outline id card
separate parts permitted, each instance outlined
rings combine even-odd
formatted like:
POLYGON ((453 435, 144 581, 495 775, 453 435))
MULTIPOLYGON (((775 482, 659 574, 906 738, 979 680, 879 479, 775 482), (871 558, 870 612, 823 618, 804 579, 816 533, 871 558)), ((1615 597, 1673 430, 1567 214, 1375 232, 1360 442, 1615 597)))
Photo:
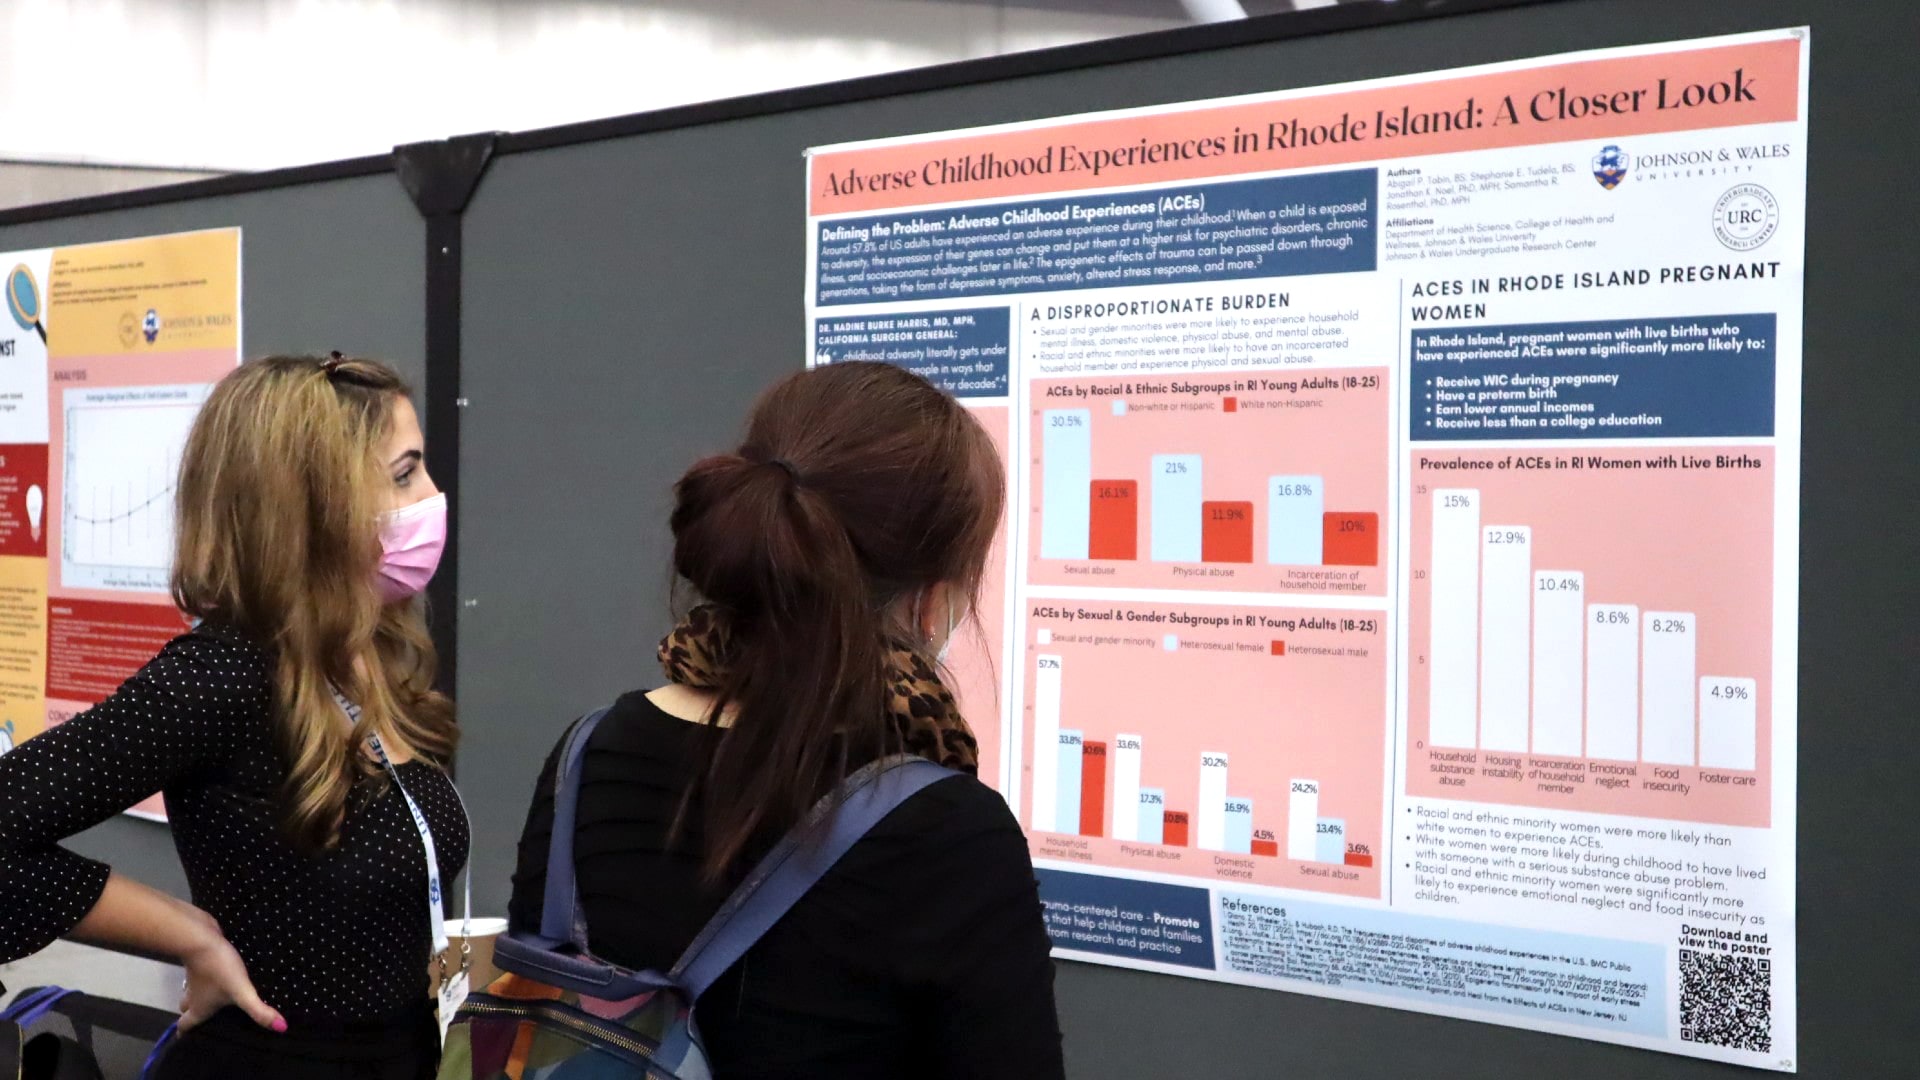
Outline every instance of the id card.
POLYGON ((438 993, 437 1010, 441 1041, 444 1047, 450 1025, 458 1009, 467 999, 469 992, 469 973, 464 969, 449 977, 438 993))

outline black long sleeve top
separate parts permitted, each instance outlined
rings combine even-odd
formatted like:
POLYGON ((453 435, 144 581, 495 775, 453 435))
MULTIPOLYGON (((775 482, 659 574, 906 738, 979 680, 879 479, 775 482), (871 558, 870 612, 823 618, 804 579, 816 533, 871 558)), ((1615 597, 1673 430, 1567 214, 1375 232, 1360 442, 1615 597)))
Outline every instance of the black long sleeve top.
MULTIPOLYGON (((717 1075, 731 1080, 1007 1077, 1040 1080, 1064 1076, 1049 947, 1031 861, 1022 833, 1003 798, 973 778, 957 777, 936 782, 908 800, 858 843, 702 1000, 696 1015, 717 1075)), ((668 969, 750 866, 712 887, 701 880, 702 816, 693 804, 677 838, 671 831, 689 781, 698 740, 718 737, 714 729, 675 718, 634 692, 621 698, 597 728, 585 753, 575 839, 576 878, 594 952, 603 959, 634 969, 668 969)), ((540 778, 522 840, 509 915, 517 926, 538 927, 553 811, 553 757, 540 778)))
MULTIPOLYGON (((424 845, 400 792, 387 782, 370 798, 353 800, 337 847, 317 856, 297 852, 278 827, 277 800, 285 774, 272 740, 273 656, 238 631, 206 624, 176 639, 104 702, 0 757, 0 962, 31 954, 69 931, 95 906, 110 868, 59 846, 59 842, 118 813, 157 791, 163 792, 176 847, 197 905, 213 916, 241 956, 262 998, 297 1024, 303 1020, 356 1021, 385 1019, 416 1008, 426 994, 430 948, 424 845)), ((468 823, 457 793, 442 769, 414 760, 397 767, 401 781, 427 817, 445 886, 449 888, 468 856, 468 823)))

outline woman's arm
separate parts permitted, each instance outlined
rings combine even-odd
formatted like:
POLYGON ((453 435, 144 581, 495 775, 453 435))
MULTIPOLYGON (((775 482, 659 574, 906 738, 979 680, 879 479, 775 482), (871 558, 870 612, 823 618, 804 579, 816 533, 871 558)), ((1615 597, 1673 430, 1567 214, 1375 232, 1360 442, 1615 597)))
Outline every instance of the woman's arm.
POLYGON ((200 909, 121 875, 110 874, 98 899, 67 937, 80 943, 182 964, 187 971, 187 986, 182 1002, 181 1030, 188 1030, 229 1004, 238 1006, 261 1026, 285 1032, 286 1020, 259 998, 241 960, 212 917, 200 909))
MULTIPOLYGON (((118 912, 121 892, 133 883, 112 877, 110 868, 60 847, 59 842, 128 808, 187 773, 228 760, 245 738, 265 732, 271 693, 261 658, 234 645, 192 635, 175 640, 102 704, 27 741, 0 758, 0 908, 9 914, 0 923, 0 962, 35 952, 86 922, 115 880, 114 903, 94 929, 110 935, 132 928, 118 912)), ((150 905, 126 910, 155 915, 150 905)))
POLYGON ((542 916, 548 854, 553 822, 554 783, 559 755, 566 739, 563 735, 562 742, 552 750, 537 780, 519 844, 508 910, 510 926, 532 930, 537 929, 542 916))
POLYGON ((903 918, 895 925, 898 959, 904 980, 928 1013, 926 1024, 932 1040, 927 1058, 944 1080, 1015 1076, 1028 1080, 1061 1080, 1065 1075, 1054 994, 1054 970, 1036 878, 1025 838, 1000 795, 970 779, 937 784, 919 797, 946 800, 946 812, 915 846, 903 918))

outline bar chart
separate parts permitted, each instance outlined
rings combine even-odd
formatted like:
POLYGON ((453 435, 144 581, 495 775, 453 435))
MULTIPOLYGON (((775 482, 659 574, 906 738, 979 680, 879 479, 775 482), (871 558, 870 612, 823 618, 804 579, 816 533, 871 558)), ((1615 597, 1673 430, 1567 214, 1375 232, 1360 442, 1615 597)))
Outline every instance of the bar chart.
POLYGON ((1766 825, 1769 802, 1766 722, 1771 654, 1768 619, 1772 601, 1772 459, 1770 450, 1743 447, 1700 451, 1555 451, 1516 471, 1507 453, 1416 454, 1413 461, 1408 609, 1409 791, 1416 794, 1742 825, 1766 825))
POLYGON ((1382 822, 1385 736, 1384 633, 1372 614, 1238 608, 1076 603, 1071 611, 1040 606, 1031 620, 1024 666, 1028 758, 1024 765, 1024 821, 1033 833, 1034 855, 1216 880, 1221 878, 1366 896, 1379 895, 1375 853, 1382 822))
POLYGON ((1036 583, 1377 595, 1383 594, 1388 452, 1385 378, 1342 373, 1264 380, 1222 394, 1213 382, 1204 393, 1174 379, 1153 382, 1112 379, 1067 380, 1033 383, 1029 580, 1036 583), (1354 452, 1377 431, 1379 453, 1354 452))

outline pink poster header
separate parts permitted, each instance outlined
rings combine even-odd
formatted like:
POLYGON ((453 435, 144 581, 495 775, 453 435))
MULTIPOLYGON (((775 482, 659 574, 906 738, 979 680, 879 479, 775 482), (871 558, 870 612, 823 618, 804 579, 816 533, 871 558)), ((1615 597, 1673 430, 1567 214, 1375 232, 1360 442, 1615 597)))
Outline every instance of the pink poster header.
POLYGON ((1791 121, 1798 118, 1801 41, 1784 39, 1609 57, 1308 96, 1184 109, 826 152, 812 159, 810 213, 817 215, 1180 180, 1576 140, 1791 121))

